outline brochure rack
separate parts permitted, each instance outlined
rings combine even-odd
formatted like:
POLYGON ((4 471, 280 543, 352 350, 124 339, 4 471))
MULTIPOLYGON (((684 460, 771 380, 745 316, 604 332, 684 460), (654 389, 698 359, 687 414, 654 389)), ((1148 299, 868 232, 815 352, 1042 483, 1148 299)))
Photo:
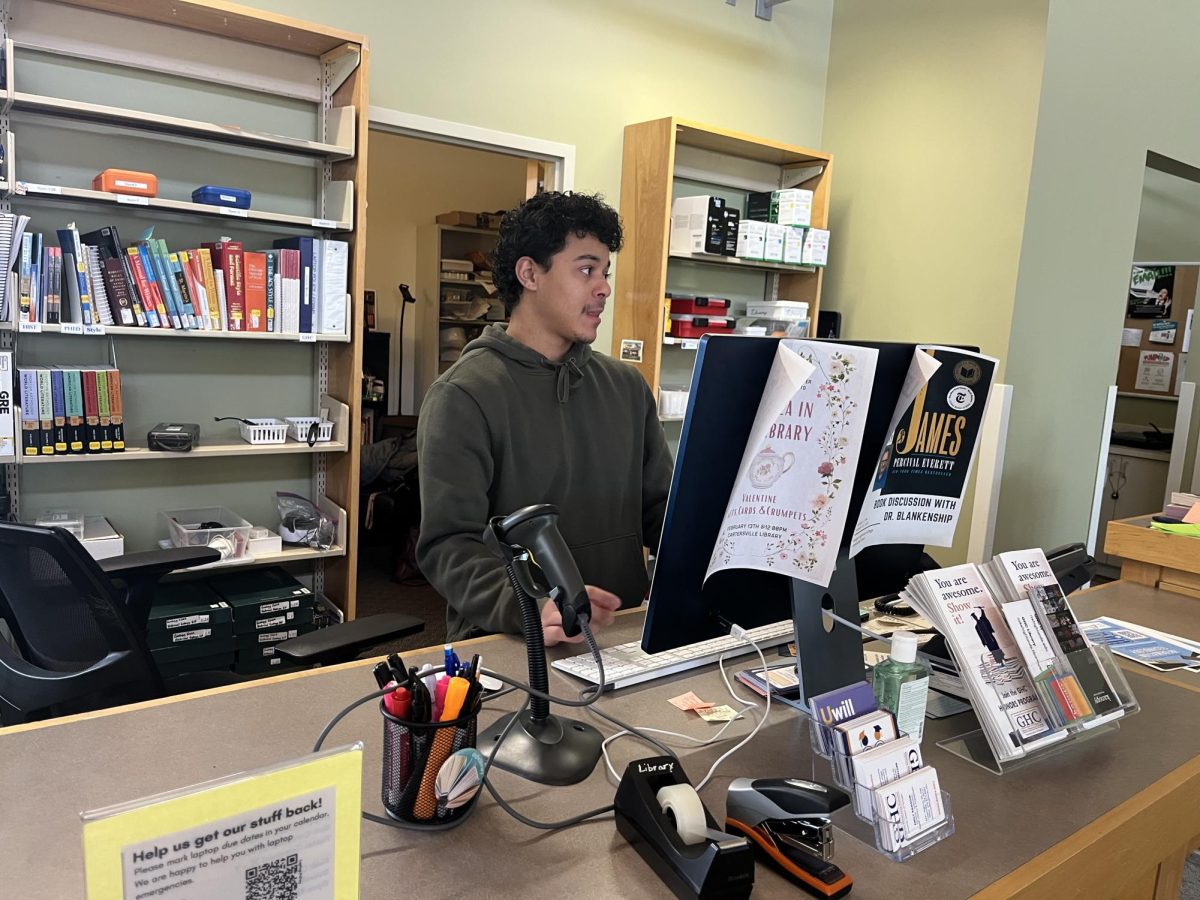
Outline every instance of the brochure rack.
POLYGON ((1063 737, 1052 743, 1045 743, 1045 738, 1040 738, 1035 749, 1031 749, 1019 758, 1005 761, 992 745, 982 728, 936 742, 938 746, 972 763, 999 775, 1013 771, 1068 750, 1090 739, 1119 729, 1121 719, 1140 711, 1140 706, 1120 667, 1107 647, 1092 644, 1094 654, 1121 705, 1121 710, 1103 717, 1068 726, 1059 730, 1063 737))

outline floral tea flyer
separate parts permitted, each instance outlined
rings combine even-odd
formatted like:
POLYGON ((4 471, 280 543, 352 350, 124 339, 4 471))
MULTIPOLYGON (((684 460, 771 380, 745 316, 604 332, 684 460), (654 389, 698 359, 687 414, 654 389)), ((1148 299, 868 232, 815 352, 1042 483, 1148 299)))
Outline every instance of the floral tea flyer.
POLYGON ((827 587, 832 576, 847 516, 878 355, 877 350, 849 345, 784 339, 779 345, 705 577, 729 568, 747 568, 776 572, 827 587))

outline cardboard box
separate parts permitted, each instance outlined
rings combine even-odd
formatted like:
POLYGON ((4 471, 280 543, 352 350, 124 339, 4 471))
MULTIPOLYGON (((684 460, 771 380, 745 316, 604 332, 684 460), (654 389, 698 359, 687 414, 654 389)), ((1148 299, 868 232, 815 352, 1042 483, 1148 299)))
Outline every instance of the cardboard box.
POLYGON ((233 624, 233 632, 237 635, 294 628, 300 625, 307 625, 313 622, 313 609, 310 603, 298 607, 280 611, 256 618, 240 618, 233 624))
POLYGON ((87 551, 94 559, 99 560, 120 556, 124 554, 124 537, 111 524, 106 518, 97 516, 84 516, 84 534, 81 542, 87 551))
POLYGON ((212 628, 215 637, 227 637, 233 634, 232 609, 223 601, 216 600, 212 602, 185 602, 153 605, 150 611, 147 623, 147 633, 152 645, 169 646, 175 643, 169 639, 173 632, 208 628, 212 628))
POLYGON ((785 235, 784 254, 784 260, 785 264, 803 265, 803 252, 806 228, 798 226, 783 226, 788 229, 785 235))
POLYGON ((741 218, 741 212, 728 206, 724 210, 723 226, 724 232, 724 240, 722 254, 731 257, 735 257, 738 237, 738 228, 741 218))
POLYGON ((438 224, 454 226, 478 228, 490 230, 499 230, 503 215, 496 213, 480 213, 464 211, 454 211, 437 215, 434 220, 438 224))
POLYGON ((823 266, 827 265, 830 234, 829 230, 809 228, 806 230, 803 254, 803 265, 823 266))
POLYGON ((770 262, 783 262, 785 237, 788 230, 787 226, 767 222, 766 227, 763 260, 770 262))
POLYGON ((240 651, 236 654, 233 664, 233 671, 238 674, 249 675, 294 671, 300 670, 301 666, 280 656, 264 656, 240 651))
POLYGON ((772 210, 771 221, 783 225, 791 225, 809 227, 812 223, 813 191, 802 189, 788 189, 774 192, 772 199, 772 210))
POLYGON ((737 250, 736 257, 753 260, 763 260, 764 256, 767 223, 754 220, 747 220, 743 219, 739 223, 737 250))
POLYGON ((158 668, 161 677, 166 678, 197 672, 228 670, 233 666, 235 657, 234 652, 226 652, 206 656, 186 659, 174 662, 159 663, 158 668))
POLYGON ((211 576, 206 580, 209 587, 234 609, 234 620, 253 619, 311 605, 313 598, 312 592, 280 567, 234 572, 211 576))
POLYGON ((220 637, 213 635, 211 627, 184 631, 171 632, 171 636, 175 643, 167 647, 151 648, 151 655, 160 668, 163 663, 173 663, 188 659, 193 659, 230 653, 235 650, 235 640, 232 636, 220 637))
POLYGON ((670 242, 670 252, 683 254, 702 253, 723 255, 725 241, 724 230, 724 215, 725 203, 722 198, 708 195, 675 198, 672 207, 670 242))
POLYGON ((752 192, 747 195, 746 213, 745 218, 765 222, 771 221, 771 211, 774 192, 752 192))
POLYGON ((283 628, 236 635, 234 639, 235 647, 238 651, 259 649, 288 640, 310 632, 315 629, 311 623, 306 625, 299 625, 283 628))

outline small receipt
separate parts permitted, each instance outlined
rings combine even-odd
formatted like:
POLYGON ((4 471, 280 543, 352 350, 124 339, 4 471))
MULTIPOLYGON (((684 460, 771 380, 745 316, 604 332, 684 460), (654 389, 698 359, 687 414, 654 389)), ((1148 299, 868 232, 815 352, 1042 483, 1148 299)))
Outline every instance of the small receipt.
POLYGON ((728 705, 721 705, 721 706, 702 708, 695 710, 700 717, 706 721, 712 722, 723 721, 730 721, 738 717, 739 713, 728 705))
POLYGON ((667 701, 682 711, 697 710, 712 707, 711 703, 702 700, 692 691, 674 698, 672 698, 667 701))

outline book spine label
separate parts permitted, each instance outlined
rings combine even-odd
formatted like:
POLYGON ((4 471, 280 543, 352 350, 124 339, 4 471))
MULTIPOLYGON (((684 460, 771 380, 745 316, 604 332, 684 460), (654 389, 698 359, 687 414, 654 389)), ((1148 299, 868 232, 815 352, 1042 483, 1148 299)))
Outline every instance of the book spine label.
POLYGON ((211 252, 208 248, 202 247, 198 252, 199 260, 208 301, 209 313, 215 330, 224 330, 226 326, 221 317, 211 252))
POLYGON ((20 386, 21 408, 22 456, 36 456, 40 454, 41 439, 40 424, 38 417, 37 374, 33 369, 19 369, 18 376, 20 386))
POLYGON ((101 452, 106 453, 113 451, 113 446, 111 422, 111 407, 108 387, 107 370, 101 369, 96 371, 96 377, 98 404, 98 414, 100 434, 101 452))
POLYGON ((114 452, 123 452, 125 448, 125 443, 123 421, 123 408, 120 376, 120 372, 115 369, 107 369, 108 394, 110 410, 110 420, 112 435, 112 448, 114 452))

